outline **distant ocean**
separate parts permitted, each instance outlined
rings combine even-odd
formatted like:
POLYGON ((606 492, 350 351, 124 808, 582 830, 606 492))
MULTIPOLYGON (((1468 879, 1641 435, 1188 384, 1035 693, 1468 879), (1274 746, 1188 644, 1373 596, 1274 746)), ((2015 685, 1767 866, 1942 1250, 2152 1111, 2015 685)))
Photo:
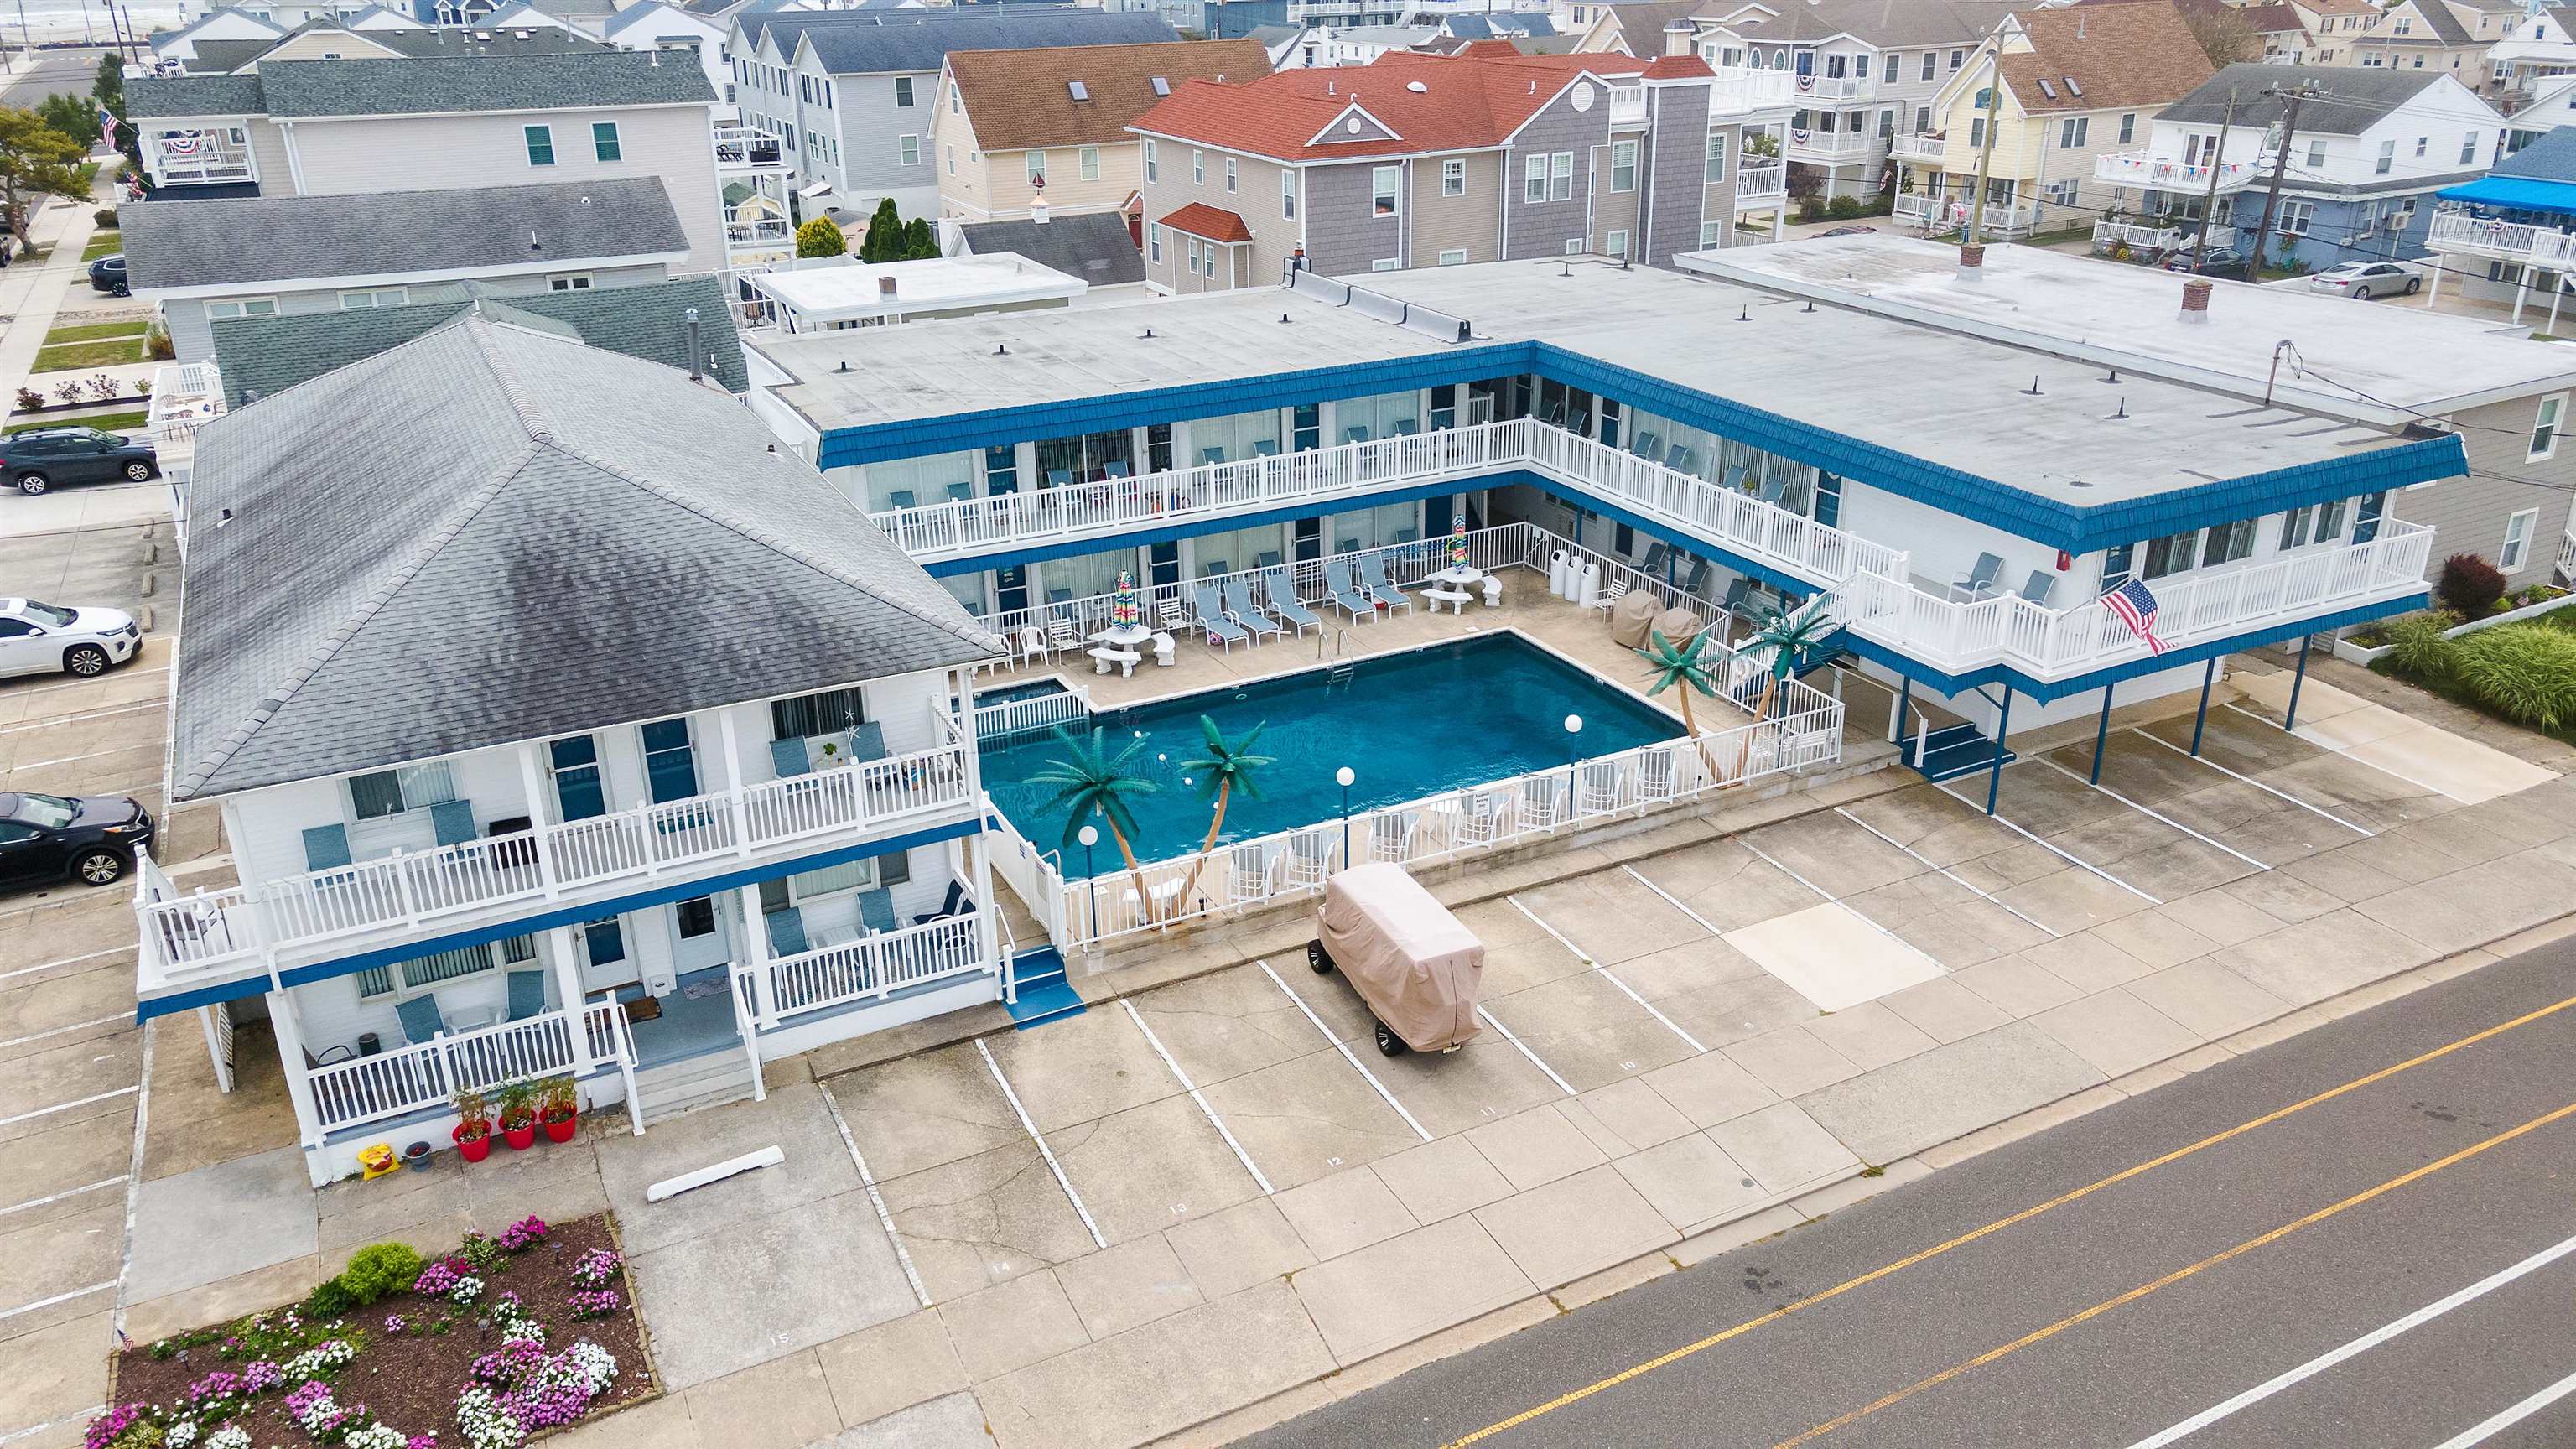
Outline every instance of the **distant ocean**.
MULTIPOLYGON (((0 36, 13 43, 21 40, 21 22, 38 42, 94 36, 102 45, 112 42, 112 28, 106 6, 98 0, 0 0, 0 36)), ((178 4, 126 4, 119 0, 115 10, 137 39, 180 25, 182 10, 178 4)))

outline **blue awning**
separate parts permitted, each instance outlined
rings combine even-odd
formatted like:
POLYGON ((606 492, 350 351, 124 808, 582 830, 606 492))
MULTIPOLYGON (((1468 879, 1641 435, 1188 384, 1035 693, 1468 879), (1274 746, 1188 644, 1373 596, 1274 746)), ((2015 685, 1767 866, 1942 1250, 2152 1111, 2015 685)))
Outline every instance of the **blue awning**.
POLYGON ((2437 194, 2441 199, 2524 211, 2576 216, 2576 184, 2533 178, 2491 175, 2440 190, 2437 194))

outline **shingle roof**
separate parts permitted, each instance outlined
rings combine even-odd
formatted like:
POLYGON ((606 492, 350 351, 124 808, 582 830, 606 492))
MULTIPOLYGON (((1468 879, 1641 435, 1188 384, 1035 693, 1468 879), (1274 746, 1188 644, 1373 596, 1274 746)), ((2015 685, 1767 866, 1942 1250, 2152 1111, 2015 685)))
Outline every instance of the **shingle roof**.
POLYGON ((2189 93, 2215 73, 2186 22, 2170 0, 2143 0, 2133 3, 2034 11, 2019 17, 2031 51, 2005 50, 1997 63, 2012 94, 2026 112, 2083 111, 2164 104, 2189 93))
POLYGON ((1166 91, 1190 79, 1251 81, 1272 73, 1267 51, 1258 41, 1237 39, 1219 41, 1076 46, 986 51, 952 51, 947 59, 948 71, 963 99, 977 144, 988 151, 1133 141, 1126 128, 1163 99, 1154 82, 1162 80, 1166 91), (1074 100, 1072 86, 1082 85, 1086 99, 1074 100))
POLYGON ((349 23, 314 20, 281 37, 243 40, 202 40, 195 45, 195 57, 184 64, 189 74, 216 74, 236 72, 296 38, 318 32, 334 32, 351 37, 349 58, 385 59, 374 51, 379 47, 401 56, 422 57, 504 54, 550 54, 607 52, 611 46, 559 26, 542 24, 518 30, 505 26, 487 31, 468 31, 453 27, 420 27, 356 30, 349 23), (475 38, 488 32, 490 41, 475 38))
POLYGON ((1284 159, 1316 159, 1409 154, 1498 144, 1579 76, 1635 76, 1648 62, 1629 56, 1600 52, 1555 56, 1522 55, 1504 41, 1483 41, 1452 57, 1393 52, 1362 68, 1290 69, 1248 84, 1189 81, 1138 121, 1136 130, 1284 159), (1357 137, 1336 130, 1333 139, 1309 144, 1340 120, 1355 103, 1393 136, 1365 126, 1357 137))
POLYGON ((2576 184, 2576 128, 2553 127, 2515 153, 2495 165, 2491 174, 2503 177, 2517 177, 2576 184))
POLYGON ((1691 21, 1705 6, 1697 0, 1667 0, 1663 3, 1647 0, 1647 3, 1621 3, 1604 7, 1615 21, 1620 35, 1633 50, 1651 54, 1660 51, 1662 31, 1674 20, 1691 21))
POLYGON ((1160 224, 1193 236, 1224 243, 1238 243, 1253 240, 1252 233, 1239 213, 1192 201, 1160 217, 1160 224))
POLYGON ((2306 21, 2287 0, 2271 0, 2271 3, 2255 4, 2242 7, 2241 12, 2253 30, 2261 34, 2282 34, 2306 31, 2306 21))
POLYGON ((137 120, 170 117, 214 117, 256 115, 263 112, 261 79, 257 76, 184 75, 168 77, 138 77, 125 82, 126 119, 137 120))
POLYGON ((245 199, 159 201, 127 209, 124 243, 132 286, 138 291, 317 278, 461 272, 514 265, 529 270, 576 259, 647 257, 686 252, 689 244, 661 180, 648 177, 515 186, 245 199))
POLYGON ((487 316, 552 330, 595 346, 685 370, 688 364, 687 310, 697 308, 702 352, 708 373, 737 395, 748 389, 744 356, 721 281, 709 274, 638 286, 505 295, 481 284, 465 283, 454 297, 403 306, 232 318, 213 321, 211 331, 228 407, 240 407, 251 397, 266 397, 416 338, 479 304, 487 316))
MULTIPOLYGON (((1768 43, 1801 43, 1845 34, 1879 47, 1966 46, 1985 38, 2008 13, 2028 14, 2032 8, 2012 0, 1804 0, 1795 4, 1781 4, 1768 13, 1757 11, 1722 27, 1739 36, 1768 43)), ((1637 32, 1629 31, 1629 44, 1638 45, 1637 32)))
POLYGON ((2267 90, 2310 85, 2336 99, 2305 101, 2300 108, 2298 130, 2357 135, 2448 73, 2444 71, 2389 67, 2283 66, 2251 62, 2230 65, 2162 111, 2158 120, 2215 125, 2224 119, 2231 87, 2237 92, 2234 125, 2249 128, 2266 128, 2281 120, 2284 104, 2267 90))
MULTIPOLYGON (((799 16, 793 26, 800 43, 810 43, 822 68, 832 75, 937 72, 951 50, 1010 50, 1078 45, 1126 44, 1176 41, 1181 37, 1166 20, 1151 14, 1096 11, 997 7, 997 13, 940 14, 920 11, 859 11, 817 17, 799 16)), ((772 28, 782 28, 790 22, 772 21, 772 28)))
POLYGON ((283 117, 561 109, 631 105, 712 103, 716 98, 702 67, 684 58, 666 58, 659 51, 608 51, 572 55, 483 54, 399 59, 282 62, 263 66, 259 75, 268 114, 283 117))
MULTIPOLYGON (((2476 43, 2469 32, 2450 11, 2445 0, 2424 0, 2409 7, 2411 13, 2423 20, 2432 33, 2432 39, 2445 46, 2464 46, 2476 43)), ((2419 45, 2430 43, 2422 37, 2397 35, 2388 20, 2374 22, 2376 27, 2356 37, 2359 42, 2368 44, 2419 45)), ((2385 13, 2393 13, 2398 7, 2392 4, 2385 13)))
POLYGON ((971 254, 1013 253, 1088 283, 1093 289, 1142 282, 1145 278, 1143 259, 1124 217, 1113 211, 1055 217, 1043 225, 1030 220, 1006 220, 960 225, 971 254))
POLYGON ((410 761, 978 660, 1000 645, 806 462, 776 448, 767 427, 737 401, 654 364, 469 315, 425 336, 212 421, 200 430, 188 502, 190 635, 178 661, 174 798, 187 799, 410 761))

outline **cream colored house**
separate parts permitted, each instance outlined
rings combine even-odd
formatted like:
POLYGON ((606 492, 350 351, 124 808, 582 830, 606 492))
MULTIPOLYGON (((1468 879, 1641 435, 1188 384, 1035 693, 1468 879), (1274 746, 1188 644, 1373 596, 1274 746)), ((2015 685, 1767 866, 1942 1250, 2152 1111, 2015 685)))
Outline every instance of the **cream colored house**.
POLYGON ((1030 216, 1039 196, 1054 216, 1121 210, 1133 216, 1142 181, 1139 139, 1127 129, 1184 81, 1195 79, 1243 83, 1272 73, 1266 49, 1257 41, 1237 40, 950 52, 940 77, 927 143, 933 149, 941 216, 974 221, 1030 216))

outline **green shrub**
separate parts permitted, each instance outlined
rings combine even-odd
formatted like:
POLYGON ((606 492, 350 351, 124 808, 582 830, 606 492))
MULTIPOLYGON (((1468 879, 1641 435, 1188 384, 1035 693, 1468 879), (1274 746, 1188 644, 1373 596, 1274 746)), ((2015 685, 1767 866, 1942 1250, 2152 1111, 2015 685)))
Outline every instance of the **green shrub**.
POLYGON ((1826 218, 1833 220, 1848 220, 1863 215, 1863 203, 1857 198, 1847 195, 1833 197, 1826 205, 1826 218))
POLYGON ((804 223, 796 232, 796 245, 798 258, 824 258, 843 255, 847 252, 846 239, 840 228, 829 217, 817 216, 804 223))
POLYGON ((342 1278, 336 1277, 322 1283, 308 1296, 303 1305, 303 1312, 306 1317, 318 1320, 327 1319, 343 1314, 358 1306, 359 1302, 342 1278))
POLYGON ((2431 613, 2415 615, 2389 622, 2382 631, 2390 652, 2387 657, 2395 668, 2404 674, 2425 679, 2447 678, 2452 671, 2455 643, 2442 632, 2454 622, 2446 614, 2431 613))
POLYGON ((493 1239, 478 1232, 469 1231, 455 1254, 480 1272, 488 1273, 507 1269, 508 1256, 493 1239))
POLYGON ((382 1242, 365 1246, 353 1253, 346 1267, 337 1280, 359 1306, 371 1304, 392 1293, 406 1289, 419 1276, 425 1265, 421 1255, 408 1245, 398 1242, 382 1242))
POLYGON ((2513 624, 2478 631, 2453 642, 2453 676, 2478 704, 2509 721, 2544 731, 2557 731, 2576 724, 2576 639, 2564 631, 2513 624))

